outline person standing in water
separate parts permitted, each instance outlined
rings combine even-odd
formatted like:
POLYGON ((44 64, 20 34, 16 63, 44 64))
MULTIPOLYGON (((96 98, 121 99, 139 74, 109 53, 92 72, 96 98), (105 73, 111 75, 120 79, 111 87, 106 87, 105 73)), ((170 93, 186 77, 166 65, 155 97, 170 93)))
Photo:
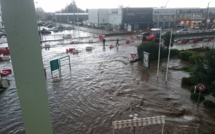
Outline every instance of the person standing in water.
POLYGON ((106 41, 103 37, 103 46, 105 46, 105 43, 106 41))
POLYGON ((119 45, 119 39, 117 37, 116 44, 117 48, 119 45))

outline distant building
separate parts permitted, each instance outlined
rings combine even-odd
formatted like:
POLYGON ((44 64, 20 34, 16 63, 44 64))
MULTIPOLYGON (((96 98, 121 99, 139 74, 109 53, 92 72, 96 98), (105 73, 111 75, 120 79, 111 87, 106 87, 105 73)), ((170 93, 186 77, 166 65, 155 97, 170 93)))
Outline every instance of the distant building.
POLYGON ((208 16, 210 20, 211 27, 215 28, 215 8, 209 8, 208 15, 208 16))
POLYGON ((55 13, 55 18, 56 22, 70 23, 68 22, 73 21, 75 20, 75 22, 82 22, 84 20, 88 20, 88 13, 55 13))
POLYGON ((156 27, 169 28, 173 28, 176 24, 175 25, 176 13, 176 9, 168 8, 154 8, 153 11, 153 26, 156 27))
POLYGON ((93 24, 94 27, 99 27, 106 24, 110 24, 110 25, 113 29, 114 30, 119 30, 122 24, 122 12, 121 8, 114 8, 112 9, 90 9, 88 10, 89 16, 89 22, 93 24))
POLYGON ((183 24, 189 27, 200 26, 200 27, 204 25, 203 24, 206 19, 206 9, 198 8, 180 8, 182 9, 177 9, 176 12, 176 24, 183 24))
POLYGON ((89 22, 91 22, 95 27, 99 27, 102 25, 106 24, 110 24, 114 31, 115 30, 119 30, 119 29, 127 31, 132 31, 145 30, 149 27, 152 27, 152 8, 114 8, 112 9, 89 9, 89 22))
POLYGON ((127 31, 132 31, 147 30, 145 29, 149 28, 153 27, 153 19, 152 21, 153 8, 123 8, 122 13, 123 11, 122 25, 123 23, 123 29, 127 31))

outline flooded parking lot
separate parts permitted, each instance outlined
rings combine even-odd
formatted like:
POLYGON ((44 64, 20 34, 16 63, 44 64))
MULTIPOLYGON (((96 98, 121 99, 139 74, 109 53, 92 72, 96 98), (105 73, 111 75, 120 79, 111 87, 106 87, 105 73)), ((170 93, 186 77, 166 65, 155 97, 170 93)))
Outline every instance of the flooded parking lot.
MULTIPOLYGON (((201 104, 197 111, 196 105, 189 100, 190 94, 188 90, 181 88, 181 78, 190 75, 181 71, 175 71, 170 69, 169 74, 168 83, 165 82, 165 74, 166 60, 162 60, 160 74, 158 78, 156 76, 157 62, 151 62, 150 70, 144 70, 142 62, 130 63, 131 58, 130 53, 136 53, 137 48, 134 44, 127 45, 121 40, 120 46, 109 49, 109 45, 115 43, 115 41, 108 41, 104 50, 102 43, 87 44, 89 43, 77 44, 59 43, 50 43, 51 47, 50 50, 42 50, 44 65, 47 71, 47 89, 53 126, 55 134, 112 134, 112 121, 129 119, 129 114, 137 114, 140 118, 164 115, 167 117, 165 128, 165 134, 196 134, 198 131, 203 132, 215 131, 215 117, 214 110, 205 110, 201 104), (50 60, 68 55, 65 50, 69 48, 74 48, 80 51, 77 55, 70 54, 71 64, 71 74, 68 65, 62 66, 62 75, 61 79, 54 82, 51 78, 50 68, 49 64, 50 60), (86 46, 93 46, 92 51, 85 51, 86 46)), ((13 75, 8 77, 11 81, 11 87, 0 94, 0 134, 23 134, 24 130, 15 82, 13 75)), ((161 133, 161 125, 154 125, 150 126, 136 128, 136 134, 156 134, 161 133)), ((115 134, 129 134, 133 132, 130 128, 117 130, 116 129, 115 134)), ((170 59, 170 66, 177 66, 182 64, 179 59, 170 59)), ((0 68, 11 68, 11 62, 4 62, 0 64, 0 68)))

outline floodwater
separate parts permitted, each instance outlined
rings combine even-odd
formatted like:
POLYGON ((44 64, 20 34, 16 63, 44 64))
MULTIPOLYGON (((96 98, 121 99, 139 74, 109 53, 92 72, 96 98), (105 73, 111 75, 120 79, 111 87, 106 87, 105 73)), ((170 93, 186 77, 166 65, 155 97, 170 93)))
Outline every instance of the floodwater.
MULTIPOLYGON (((150 70, 144 70, 142 62, 130 63, 131 58, 130 53, 136 53, 136 49, 135 45, 126 45, 121 41, 119 48, 109 49, 109 45, 116 42, 107 42, 104 50, 102 43, 88 44, 66 44, 56 45, 52 44, 50 50, 42 50, 44 65, 47 71, 47 89, 52 120, 53 128, 55 134, 112 134, 112 121, 129 119, 129 114, 138 114, 138 118, 166 115, 166 121, 164 134, 197 134, 198 132, 206 132, 215 131, 215 114, 214 110, 206 110, 201 104, 198 110, 195 103, 192 103, 189 98, 190 92, 186 89, 181 88, 181 78, 189 75, 185 72, 169 70, 168 83, 165 82, 165 76, 166 60, 162 60, 161 67, 158 80, 156 76, 157 62, 150 62, 150 70), (80 53, 76 55, 70 54, 71 62, 71 74, 67 62, 63 63, 61 80, 54 78, 54 82, 51 78, 49 64, 50 60, 66 56, 66 49, 73 48, 78 49, 80 53), (94 50, 90 51, 85 50, 86 46, 92 46, 94 50)), ((0 94, 0 134, 24 134, 24 129, 17 92, 13 75, 8 77, 11 81, 11 87, 0 94)), ((144 127, 136 127, 136 134, 160 134, 162 125, 152 125, 144 127)), ((125 129, 115 130, 115 134, 130 134, 134 132, 130 127, 125 129)), ((170 59, 170 66, 180 66, 181 62, 179 59, 170 59)), ((0 64, 1 69, 11 67, 11 62, 5 62, 0 64)), ((57 77, 58 71, 53 74, 57 77)))

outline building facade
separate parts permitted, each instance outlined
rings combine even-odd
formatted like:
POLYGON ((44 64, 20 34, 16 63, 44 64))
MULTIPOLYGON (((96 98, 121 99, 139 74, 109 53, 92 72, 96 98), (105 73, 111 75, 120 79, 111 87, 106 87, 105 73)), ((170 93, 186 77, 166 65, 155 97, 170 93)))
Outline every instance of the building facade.
POLYGON ((157 8, 153 9, 153 26, 156 27, 161 27, 166 29, 167 28, 171 28, 175 26, 176 24, 175 25, 176 13, 176 9, 160 8, 157 8))
POLYGON ((121 8, 115 8, 111 9, 90 9, 88 10, 89 16, 89 22, 93 24, 96 28, 97 27, 102 24, 107 24, 107 23, 111 25, 114 31, 115 30, 120 29, 122 22, 122 12, 121 8))
POLYGON ((210 27, 215 28, 215 8, 209 8, 208 13, 208 17, 210 21, 209 24, 210 27))
POLYGON ((180 8, 182 9, 177 9, 176 12, 176 20, 175 18, 176 24, 183 24, 187 26, 193 28, 191 27, 197 26, 202 27, 204 26, 204 22, 206 19, 206 9, 196 8, 180 8))
POLYGON ((122 23, 122 29, 124 29, 126 31, 131 31, 146 30, 148 28, 152 27, 153 23, 152 17, 153 9, 154 8, 123 8, 122 10, 123 14, 122 23))

